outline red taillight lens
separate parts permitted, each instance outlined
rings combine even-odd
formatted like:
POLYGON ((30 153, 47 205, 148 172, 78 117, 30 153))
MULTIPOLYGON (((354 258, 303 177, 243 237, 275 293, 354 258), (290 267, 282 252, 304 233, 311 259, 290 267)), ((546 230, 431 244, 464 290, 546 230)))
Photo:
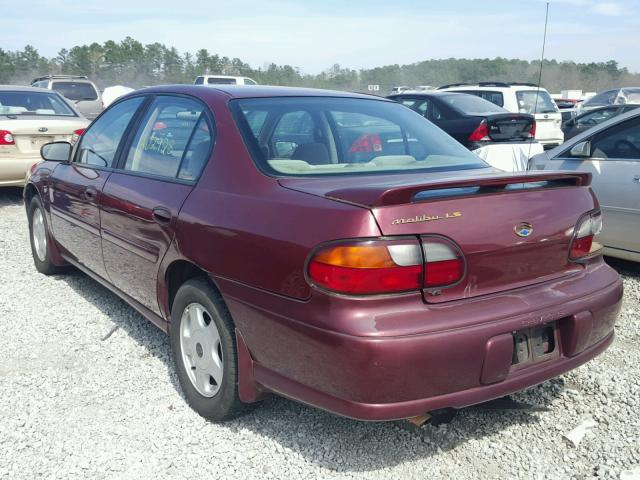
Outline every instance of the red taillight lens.
POLYGON ((601 246, 597 243, 593 241, 595 236, 602 230, 602 216, 600 211, 596 210, 585 215, 581 218, 576 226, 574 236, 571 243, 569 256, 571 260, 577 260, 592 255, 600 250, 601 246))
POLYGON ((532 124, 529 132, 528 135, 529 138, 535 138, 536 132, 536 121, 534 120, 532 124))
POLYGON ((380 136, 376 134, 366 134, 357 138, 352 144, 349 151, 350 153, 365 152, 379 152, 383 150, 382 142, 380 136))
POLYGON ((422 256, 418 240, 374 240, 358 242, 345 242, 325 247, 316 252, 309 262, 308 271, 309 278, 318 286, 335 292, 347 294, 363 294, 390 293, 417 290, 421 289, 423 272, 422 256))
POLYGON ((461 280, 464 275, 465 268, 464 259, 459 249, 453 244, 447 240, 439 238, 424 237, 422 241, 423 251, 425 263, 424 288, 434 288, 447 286, 456 283, 461 280))
POLYGON ((311 258, 308 267, 308 277, 314 285, 334 292, 346 294, 369 294, 392 293, 439 288, 455 284, 463 278, 465 271, 464 257, 455 244, 443 238, 437 237, 423 237, 421 245, 417 240, 402 238, 394 239, 339 242, 319 249, 311 258))
POLYGON ((483 119, 476 129, 472 132, 467 141, 489 141, 490 139, 488 127, 486 119, 483 119))
POLYGON ((14 137, 13 136, 11 132, 4 130, 0 130, 0 145, 15 145, 14 137))
POLYGON ((79 140, 83 133, 84 133, 85 129, 77 129, 75 130, 74 130, 72 135, 70 139, 70 143, 73 145, 74 144, 79 140))

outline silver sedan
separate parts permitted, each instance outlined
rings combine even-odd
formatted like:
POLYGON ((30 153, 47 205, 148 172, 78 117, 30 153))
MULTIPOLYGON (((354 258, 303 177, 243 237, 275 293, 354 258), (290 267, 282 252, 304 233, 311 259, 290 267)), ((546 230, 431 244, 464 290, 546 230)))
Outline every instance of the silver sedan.
POLYGON ((528 165, 530 169, 587 171, 593 174, 592 186, 601 205, 603 216, 604 226, 598 241, 605 246, 605 255, 640 262, 640 109, 636 109, 600 124, 572 138, 562 145, 533 157, 528 165))

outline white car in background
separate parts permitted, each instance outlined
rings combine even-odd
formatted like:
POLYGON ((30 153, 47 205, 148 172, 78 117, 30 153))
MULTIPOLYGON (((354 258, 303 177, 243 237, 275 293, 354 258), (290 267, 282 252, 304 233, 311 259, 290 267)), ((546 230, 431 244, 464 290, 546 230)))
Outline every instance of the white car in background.
POLYGON ((472 83, 458 83, 441 86, 437 90, 446 91, 452 91, 476 95, 489 101, 513 113, 525 113, 535 115, 536 129, 535 139, 546 148, 552 148, 563 143, 564 137, 562 130, 562 116, 559 109, 547 90, 534 84, 522 83, 487 82, 472 83))
POLYGON ((597 241, 604 246, 604 255, 640 262, 640 108, 612 118, 572 138, 562 145, 554 149, 533 157, 530 162, 530 170, 569 170, 590 172, 592 176, 592 187, 600 203, 603 216, 603 229, 597 241))
POLYGON ((24 185, 27 172, 33 165, 41 160, 40 149, 44 144, 56 141, 72 142, 81 135, 90 122, 82 116, 57 92, 44 90, 40 88, 16 86, 0 86, 0 187, 24 185))
POLYGON ((256 81, 248 77, 235 76, 215 75, 203 75, 196 77, 194 83, 196 85, 258 85, 256 81))
POLYGON ((599 93, 584 101, 579 103, 576 109, 576 115, 581 114, 593 109, 605 106, 613 105, 636 104, 640 104, 640 87, 625 87, 607 90, 599 93))

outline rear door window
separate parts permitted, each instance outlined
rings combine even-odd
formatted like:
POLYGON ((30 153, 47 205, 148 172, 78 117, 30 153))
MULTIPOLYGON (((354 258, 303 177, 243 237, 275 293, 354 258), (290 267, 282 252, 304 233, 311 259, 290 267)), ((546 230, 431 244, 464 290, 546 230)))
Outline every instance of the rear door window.
POLYGON ((97 100, 98 96, 97 92, 92 84, 84 82, 63 82, 52 82, 52 89, 58 92, 68 99, 75 101, 90 101, 97 100))
POLYGON ((129 171, 149 174, 162 177, 195 180, 207 159, 212 141, 210 128, 203 114, 204 106, 197 101, 181 97, 159 96, 152 103, 143 118, 131 144, 123 168, 129 171))

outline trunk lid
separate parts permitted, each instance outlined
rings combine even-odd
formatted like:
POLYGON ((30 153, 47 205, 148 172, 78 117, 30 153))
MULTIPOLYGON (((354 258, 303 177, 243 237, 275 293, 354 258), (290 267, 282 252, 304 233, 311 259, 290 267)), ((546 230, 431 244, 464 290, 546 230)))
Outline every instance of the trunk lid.
POLYGON ((536 123, 536 139, 541 140, 557 139, 561 136, 562 114, 559 112, 545 112, 541 113, 536 113, 535 117, 536 123))
POLYGON ((280 179, 281 184, 285 187, 369 208, 377 221, 382 234, 386 236, 407 235, 433 235, 447 237, 460 246, 466 261, 466 275, 459 284, 437 291, 424 291, 425 300, 431 304, 495 293, 547 281, 579 271, 583 267, 568 261, 568 251, 574 228, 581 215, 597 206, 589 186, 590 174, 561 172, 461 175, 454 178, 449 171, 449 177, 437 174, 428 176, 412 175, 386 176, 382 178, 365 177, 345 179, 280 179), (529 236, 520 236, 515 232, 525 222, 532 226, 529 236))
POLYGON ((59 117, 51 117, 35 118, 35 116, 3 120, 0 116, 0 128, 11 132, 14 138, 15 145, 19 153, 25 156, 39 157, 40 153, 40 148, 47 143, 57 141, 69 141, 75 130, 85 128, 89 122, 85 119, 74 117, 69 118, 59 117))
POLYGON ((531 131, 535 121, 533 116, 525 114, 500 113, 486 116, 489 137, 495 142, 510 142, 527 140, 531 131))

